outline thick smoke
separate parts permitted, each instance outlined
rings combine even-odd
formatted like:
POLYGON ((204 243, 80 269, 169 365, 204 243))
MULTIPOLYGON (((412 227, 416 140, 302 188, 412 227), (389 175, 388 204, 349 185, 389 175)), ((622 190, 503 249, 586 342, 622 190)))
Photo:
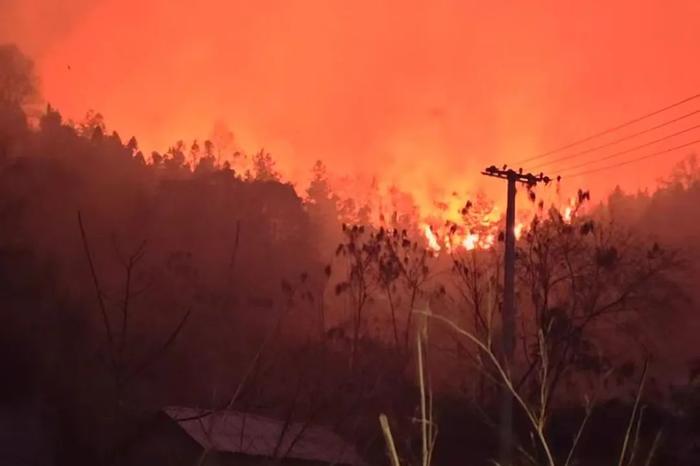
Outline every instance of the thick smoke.
MULTIPOLYGON (((90 108, 98 109, 123 136, 137 135, 145 151, 163 150, 179 139, 207 138, 218 120, 232 129, 239 145, 251 153, 263 147, 275 156, 285 177, 304 185, 310 167, 321 158, 333 174, 364 175, 413 194, 424 204, 441 192, 486 190, 500 198, 502 187, 478 175, 483 166, 511 162, 575 139, 694 92, 700 69, 689 57, 700 39, 693 19, 700 15, 697 2, 687 0, 662 9, 622 1, 614 6, 549 4, 535 8, 528 2, 506 6, 453 2, 423 5, 418 2, 287 2, 207 1, 195 5, 187 2, 102 0, 94 2, 10 1, 0 16, 0 38, 16 42, 37 59, 45 97, 71 119, 80 120, 90 108)), ((592 176, 572 181, 572 193, 582 184, 597 196, 619 183, 628 190, 653 186, 657 175, 655 163, 637 164, 635 172, 618 178, 592 176)))

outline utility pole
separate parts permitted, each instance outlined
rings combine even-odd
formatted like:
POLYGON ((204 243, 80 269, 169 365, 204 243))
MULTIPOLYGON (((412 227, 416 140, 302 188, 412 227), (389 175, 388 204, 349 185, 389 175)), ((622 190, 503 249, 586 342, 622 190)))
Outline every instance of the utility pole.
MULTIPOLYGON (((540 182, 547 184, 551 181, 549 177, 543 175, 524 174, 520 168, 517 172, 505 166, 501 170, 492 165, 481 171, 483 175, 499 178, 507 180, 507 199, 504 268, 504 290, 502 314, 502 342, 504 358, 504 367, 509 368, 514 355, 515 343, 515 218, 516 183, 522 183, 529 187, 533 187, 540 182)), ((500 430, 501 464, 508 466, 512 465, 513 435, 513 395, 505 389, 501 409, 501 426, 500 430)))

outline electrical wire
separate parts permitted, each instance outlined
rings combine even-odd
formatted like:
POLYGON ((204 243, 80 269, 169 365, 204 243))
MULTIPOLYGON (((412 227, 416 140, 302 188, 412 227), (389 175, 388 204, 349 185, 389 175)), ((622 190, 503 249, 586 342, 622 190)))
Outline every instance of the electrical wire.
POLYGON ((661 155, 700 143, 700 139, 697 139, 686 143, 663 150, 625 161, 620 162, 615 164, 592 169, 566 176, 567 179, 597 172, 604 171, 633 163, 661 155))
POLYGON ((700 93, 699 93, 673 103, 664 107, 627 121, 589 136, 536 155, 516 162, 512 165, 517 165, 522 164, 543 158, 589 141, 601 136, 609 134, 643 120, 659 114, 676 107, 696 99, 700 98, 700 93))
POLYGON ((531 170, 540 169, 543 167, 574 158, 606 148, 634 138, 672 124, 700 113, 700 109, 698 109, 673 119, 664 122, 610 142, 584 150, 567 155, 532 167, 531 170))
POLYGON ((635 151, 655 144, 672 138, 674 137, 700 128, 700 124, 696 125, 662 137, 631 148, 616 152, 594 160, 590 160, 579 164, 567 167, 557 171, 558 174, 570 171, 613 158, 630 153, 635 151))

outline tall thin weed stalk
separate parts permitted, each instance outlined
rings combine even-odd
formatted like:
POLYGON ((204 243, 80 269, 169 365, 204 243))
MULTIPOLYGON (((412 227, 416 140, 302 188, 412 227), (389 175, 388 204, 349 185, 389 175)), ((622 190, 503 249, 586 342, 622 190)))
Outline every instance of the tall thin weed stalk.
MULTIPOLYGON (((569 466, 576 463, 574 453, 591 416, 593 405, 590 399, 586 397, 586 412, 574 437, 570 448, 564 460, 560 462, 556 460, 553 450, 545 431, 546 420, 549 416, 547 404, 540 404, 539 408, 529 406, 516 388, 509 370, 502 365, 490 346, 482 341, 471 332, 462 328, 446 317, 433 314, 427 305, 424 310, 417 310, 416 314, 423 316, 424 320, 417 333, 417 351, 418 381, 420 390, 421 414, 422 466, 430 466, 437 436, 437 428, 433 418, 432 402, 433 397, 426 371, 425 345, 428 337, 428 318, 432 318, 445 324, 459 334, 465 337, 479 349, 493 365, 500 381, 512 395, 528 420, 534 436, 537 440, 545 456, 545 465, 550 466, 569 466)), ((645 362, 620 454, 616 466, 632 466, 635 459, 639 443, 639 437, 644 409, 640 405, 646 379, 648 364, 645 362)), ((400 466, 400 461, 386 415, 381 414, 379 420, 385 439, 392 466, 400 466)), ((659 430, 644 462, 644 466, 650 466, 661 439, 661 433, 659 430)), ((518 450, 534 465, 540 464, 519 446, 518 450)), ((546 400, 548 387, 542 387, 540 397, 546 400)), ((544 334, 540 332, 540 349, 546 348, 546 342, 542 341, 544 334)), ((546 384, 546 373, 543 373, 541 382, 546 384)), ((495 462, 499 466, 511 466, 495 462)), ((541 355, 546 361, 547 354, 541 355)))

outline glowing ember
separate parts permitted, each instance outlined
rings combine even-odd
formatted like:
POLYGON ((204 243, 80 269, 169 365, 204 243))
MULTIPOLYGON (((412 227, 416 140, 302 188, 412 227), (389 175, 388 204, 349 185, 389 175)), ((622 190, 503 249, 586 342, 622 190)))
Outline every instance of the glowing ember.
POLYGON ((562 216, 563 220, 567 223, 571 223, 575 210, 577 206, 577 199, 576 197, 572 197, 569 201, 569 205, 566 207, 562 216))
POLYGON ((427 240, 429 248, 436 252, 440 252, 441 248, 437 238, 429 225, 424 225, 424 233, 427 240))
POLYGON ((564 213, 563 218, 566 223, 568 223, 571 221, 573 212, 572 208, 567 206, 564 213))
POLYGON ((478 245, 479 247, 479 235, 470 233, 467 236, 463 241, 462 244, 466 250, 474 250, 478 245))
POLYGON ((514 230, 514 234, 516 239, 520 239, 521 236, 524 228, 524 225, 521 223, 519 223, 515 225, 514 230))

